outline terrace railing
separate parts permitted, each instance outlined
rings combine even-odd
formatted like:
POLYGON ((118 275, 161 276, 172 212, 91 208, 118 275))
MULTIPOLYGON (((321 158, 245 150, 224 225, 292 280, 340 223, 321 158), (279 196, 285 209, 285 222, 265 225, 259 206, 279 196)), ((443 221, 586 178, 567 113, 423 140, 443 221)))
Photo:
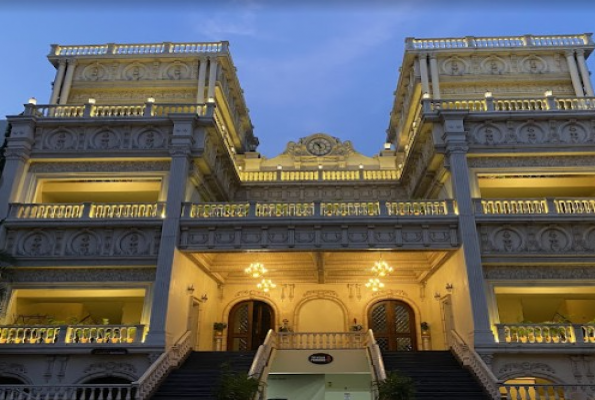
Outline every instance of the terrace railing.
POLYGON ((595 342, 595 324, 542 323, 540 324, 496 324, 499 339, 500 343, 510 344, 533 345, 540 344, 544 345, 561 344, 566 344, 576 346, 585 345, 592 346, 595 342))
POLYGON ((595 198, 542 198, 540 199, 474 199, 475 209, 476 214, 481 215, 579 215, 590 214, 595 215, 595 198))
POLYGON ((595 110, 595 97, 567 98, 558 98, 548 94, 542 98, 495 98, 490 96, 482 99, 422 99, 422 108, 425 113, 430 112, 456 110, 467 110, 471 112, 524 112, 547 111, 591 111, 595 110))
POLYGON ((353 217, 410 217, 433 216, 455 216, 454 203, 451 199, 435 201, 373 202, 315 202, 281 203, 248 202, 244 203, 185 203, 182 217, 193 219, 218 218, 307 218, 311 217, 320 218, 353 217))
POLYGON ((96 219, 159 219, 165 217, 165 203, 158 202, 152 203, 94 203, 86 202, 84 203, 47 203, 21 204, 15 203, 11 204, 10 218, 29 220, 33 219, 50 220, 73 220, 96 219))
POLYGON ((317 332, 277 332, 277 348, 286 350, 290 349, 295 350, 329 350, 333 349, 337 350, 346 349, 364 349, 366 342, 366 332, 327 332, 323 333, 317 332))
POLYGON ((481 48, 506 48, 529 47, 555 47, 578 46, 593 46, 592 38, 590 33, 575 35, 549 35, 545 36, 535 35, 511 36, 507 37, 478 37, 470 36, 458 38, 429 38, 425 39, 411 38, 406 38, 406 50, 429 50, 452 49, 470 48, 474 49, 481 48))
POLYGON ((98 45, 52 45, 49 56, 61 56, 65 57, 82 56, 109 56, 120 55, 124 56, 133 55, 146 55, 169 54, 183 55, 187 54, 228 52, 228 46, 227 42, 200 42, 178 43, 164 42, 162 43, 136 44, 119 44, 113 43, 98 45))
POLYGON ((59 118, 63 119, 74 118, 92 118, 96 119, 113 118, 131 118, 164 117, 176 113, 188 113, 206 117, 213 117, 214 103, 202 103, 198 104, 186 103, 174 103, 176 104, 147 102, 143 104, 119 104, 115 105, 88 103, 81 105, 66 105, 48 104, 44 105, 28 104, 25 105, 25 115, 32 116, 39 118, 59 118))
POLYGON ((0 346, 7 345, 58 345, 63 344, 67 345, 86 344, 135 344, 142 343, 145 328, 144 325, 115 325, 110 325, 10 325, 0 326, 0 346))

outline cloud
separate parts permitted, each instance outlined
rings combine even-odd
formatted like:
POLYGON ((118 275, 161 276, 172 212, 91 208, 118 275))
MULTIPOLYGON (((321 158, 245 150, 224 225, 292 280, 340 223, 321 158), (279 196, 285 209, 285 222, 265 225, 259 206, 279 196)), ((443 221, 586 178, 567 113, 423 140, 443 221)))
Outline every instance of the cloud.
POLYGON ((240 36, 253 37, 257 35, 257 12, 261 7, 260 3, 253 0, 234 0, 226 3, 216 9, 221 11, 215 11, 213 17, 205 18, 201 13, 200 15, 194 14, 192 19, 195 24, 195 29, 201 36, 216 40, 225 40, 234 36, 240 36))

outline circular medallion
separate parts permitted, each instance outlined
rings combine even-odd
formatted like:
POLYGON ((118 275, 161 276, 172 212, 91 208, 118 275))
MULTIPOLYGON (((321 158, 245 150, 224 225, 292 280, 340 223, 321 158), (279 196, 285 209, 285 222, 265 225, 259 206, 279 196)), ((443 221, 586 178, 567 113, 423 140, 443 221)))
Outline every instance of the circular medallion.
POLYGON ((308 142, 306 146, 308 151, 313 155, 318 156, 323 156, 327 154, 332 150, 332 146, 331 142, 327 139, 323 137, 319 137, 313 139, 308 142))

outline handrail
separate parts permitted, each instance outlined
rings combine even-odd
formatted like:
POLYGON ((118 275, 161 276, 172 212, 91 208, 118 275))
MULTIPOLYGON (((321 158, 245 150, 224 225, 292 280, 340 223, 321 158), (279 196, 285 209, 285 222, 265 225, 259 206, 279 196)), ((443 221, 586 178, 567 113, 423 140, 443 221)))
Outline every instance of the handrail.
POLYGON ((372 367, 373 377, 373 381, 384 381, 386 378, 386 372, 382 356, 378 345, 375 339, 372 329, 369 329, 366 334, 366 341, 365 341, 369 356, 372 367))
POLYGON ((90 219, 132 219, 139 218, 159 219, 165 217, 165 202, 133 203, 124 202, 114 203, 102 203, 85 202, 81 203, 29 203, 25 204, 17 203, 11 203, 10 217, 17 219, 71 220, 90 219))
POLYGON ((471 370, 476 376, 484 388, 492 398, 494 400, 500 400, 500 394, 498 386, 499 380, 472 347, 471 349, 467 344, 455 330, 450 330, 451 343, 451 347, 453 351, 464 365, 470 368, 471 370))
POLYGON ((169 350, 161 354, 159 358, 152 364, 138 380, 131 384, 138 388, 136 395, 138 400, 142 400, 148 398, 149 396, 173 367, 177 366, 185 359, 192 349, 191 342, 191 331, 187 331, 169 350))
POLYGON ((0 400, 52 400, 75 399, 112 400, 118 399, 123 400, 145 400, 138 397, 138 392, 135 393, 136 388, 132 385, 128 384, 93 384, 51 385, 48 384, 44 385, 0 385, 0 400))
POLYGON ((496 198, 492 199, 474 198, 475 213, 479 215, 531 215, 535 214, 548 215, 562 215, 595 214, 595 198, 580 197, 582 198, 496 198))
POLYGON ((268 332, 262 345, 260 345, 254 358, 248 373, 248 377, 251 378, 258 379, 259 383, 259 388, 258 392, 255 396, 254 400, 262 399, 266 397, 266 387, 265 383, 268 376, 267 368, 270 364, 270 360, 272 359, 276 345, 276 334, 274 330, 270 329, 268 332))
POLYGON ((595 394, 595 387, 591 384, 560 384, 551 383, 547 384, 500 384, 502 399, 514 399, 525 400, 536 399, 547 400, 570 399, 576 398, 593 399, 595 394), (582 393, 581 397, 572 397, 577 393, 582 393))
POLYGON ((478 37, 472 36, 449 38, 416 38, 410 37, 406 39, 406 50, 432 50, 469 48, 473 49, 480 48, 508 48, 531 47, 555 47, 578 46, 592 46, 593 43, 590 32, 585 34, 563 35, 533 35, 511 36, 501 37, 497 36, 491 37, 478 37))

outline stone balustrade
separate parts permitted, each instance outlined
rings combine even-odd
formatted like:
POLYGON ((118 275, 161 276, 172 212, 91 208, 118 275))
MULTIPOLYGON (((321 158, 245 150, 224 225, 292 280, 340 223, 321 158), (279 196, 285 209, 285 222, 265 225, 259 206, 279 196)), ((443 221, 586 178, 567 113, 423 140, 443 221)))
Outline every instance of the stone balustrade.
POLYGON ((595 110, 595 97, 569 98, 559 98, 549 95, 542 98, 516 98, 512 99, 488 97, 481 99, 441 99, 439 100, 427 99, 422 100, 424 112, 431 112, 457 110, 464 110, 472 112, 524 112, 547 111, 591 111, 595 110))
POLYGON ((165 203, 86 203, 62 204, 50 204, 46 203, 32 204, 11 204, 10 218, 17 219, 41 219, 57 220, 104 219, 122 219, 145 218, 156 219, 165 217, 165 203))
POLYGON ((83 105, 59 105, 53 104, 41 105, 25 104, 25 115, 34 116, 38 118, 135 118, 158 117, 164 117, 174 113, 187 113, 210 117, 213 115, 213 103, 204 104, 175 103, 156 103, 148 102, 143 104, 115 105, 109 105, 88 103, 83 105))
POLYGON ((572 399, 593 399, 595 394, 595 386, 582 384, 567 385, 559 384, 499 384, 499 390, 502 399, 527 400, 549 400, 572 399))
POLYGON ((36 345, 49 344, 53 345, 58 344, 106 344, 113 343, 117 344, 138 343, 142 343, 144 334, 144 325, 74 325, 70 326, 66 325, 7 325, 5 326, 0 326, 0 345, 25 345, 29 344, 36 345))
POLYGON ((566 215, 595 214, 595 198, 545 198, 541 199, 474 199, 476 215, 533 215, 537 214, 544 215, 566 215))
POLYGON ((113 43, 100 45, 52 45, 49 57, 74 57, 89 56, 93 57, 102 56, 111 57, 120 55, 124 56, 135 55, 148 55, 148 56, 160 54, 190 55, 204 53, 212 54, 215 53, 228 53, 228 49, 227 42, 204 42, 176 43, 164 42, 162 43, 140 44, 117 44, 113 43))
POLYGON ((496 324, 496 326, 500 343, 511 343, 532 345, 537 344, 563 344, 586 345, 592 346, 595 342, 595 324, 543 323, 539 324, 496 324))
POLYGON ((345 349, 362 349, 366 347, 366 338, 367 332, 327 332, 323 333, 317 332, 277 332, 277 349, 318 350, 345 349))
POLYGON ((314 202, 292 203, 200 203, 194 204, 188 203, 184 204, 183 217, 193 219, 216 218, 273 218, 338 217, 377 217, 381 216, 402 217, 433 216, 450 216, 455 215, 453 200, 441 200, 439 201, 414 201, 392 202, 314 202))
POLYGON ((277 171, 244 171, 240 173, 240 177, 243 182, 292 182, 315 181, 382 181, 391 180, 395 181, 399 178, 399 174, 397 170, 369 170, 359 169, 357 170, 338 170, 320 171, 316 170, 312 171, 285 171, 281 170, 277 171))
POLYGON ((132 385, 115 385, 117 384, 89 385, 53 385, 4 385, 0 386, 0 400, 31 400, 35 399, 52 400, 75 399, 112 400, 133 400, 140 399, 137 395, 137 388, 132 385))
POLYGON ((579 35, 549 35, 545 36, 531 35, 504 37, 478 37, 470 36, 459 38, 430 38, 426 39, 410 38, 406 38, 406 50, 429 50, 475 48, 501 48, 534 47, 553 47, 584 46, 593 45, 591 33, 579 35))

